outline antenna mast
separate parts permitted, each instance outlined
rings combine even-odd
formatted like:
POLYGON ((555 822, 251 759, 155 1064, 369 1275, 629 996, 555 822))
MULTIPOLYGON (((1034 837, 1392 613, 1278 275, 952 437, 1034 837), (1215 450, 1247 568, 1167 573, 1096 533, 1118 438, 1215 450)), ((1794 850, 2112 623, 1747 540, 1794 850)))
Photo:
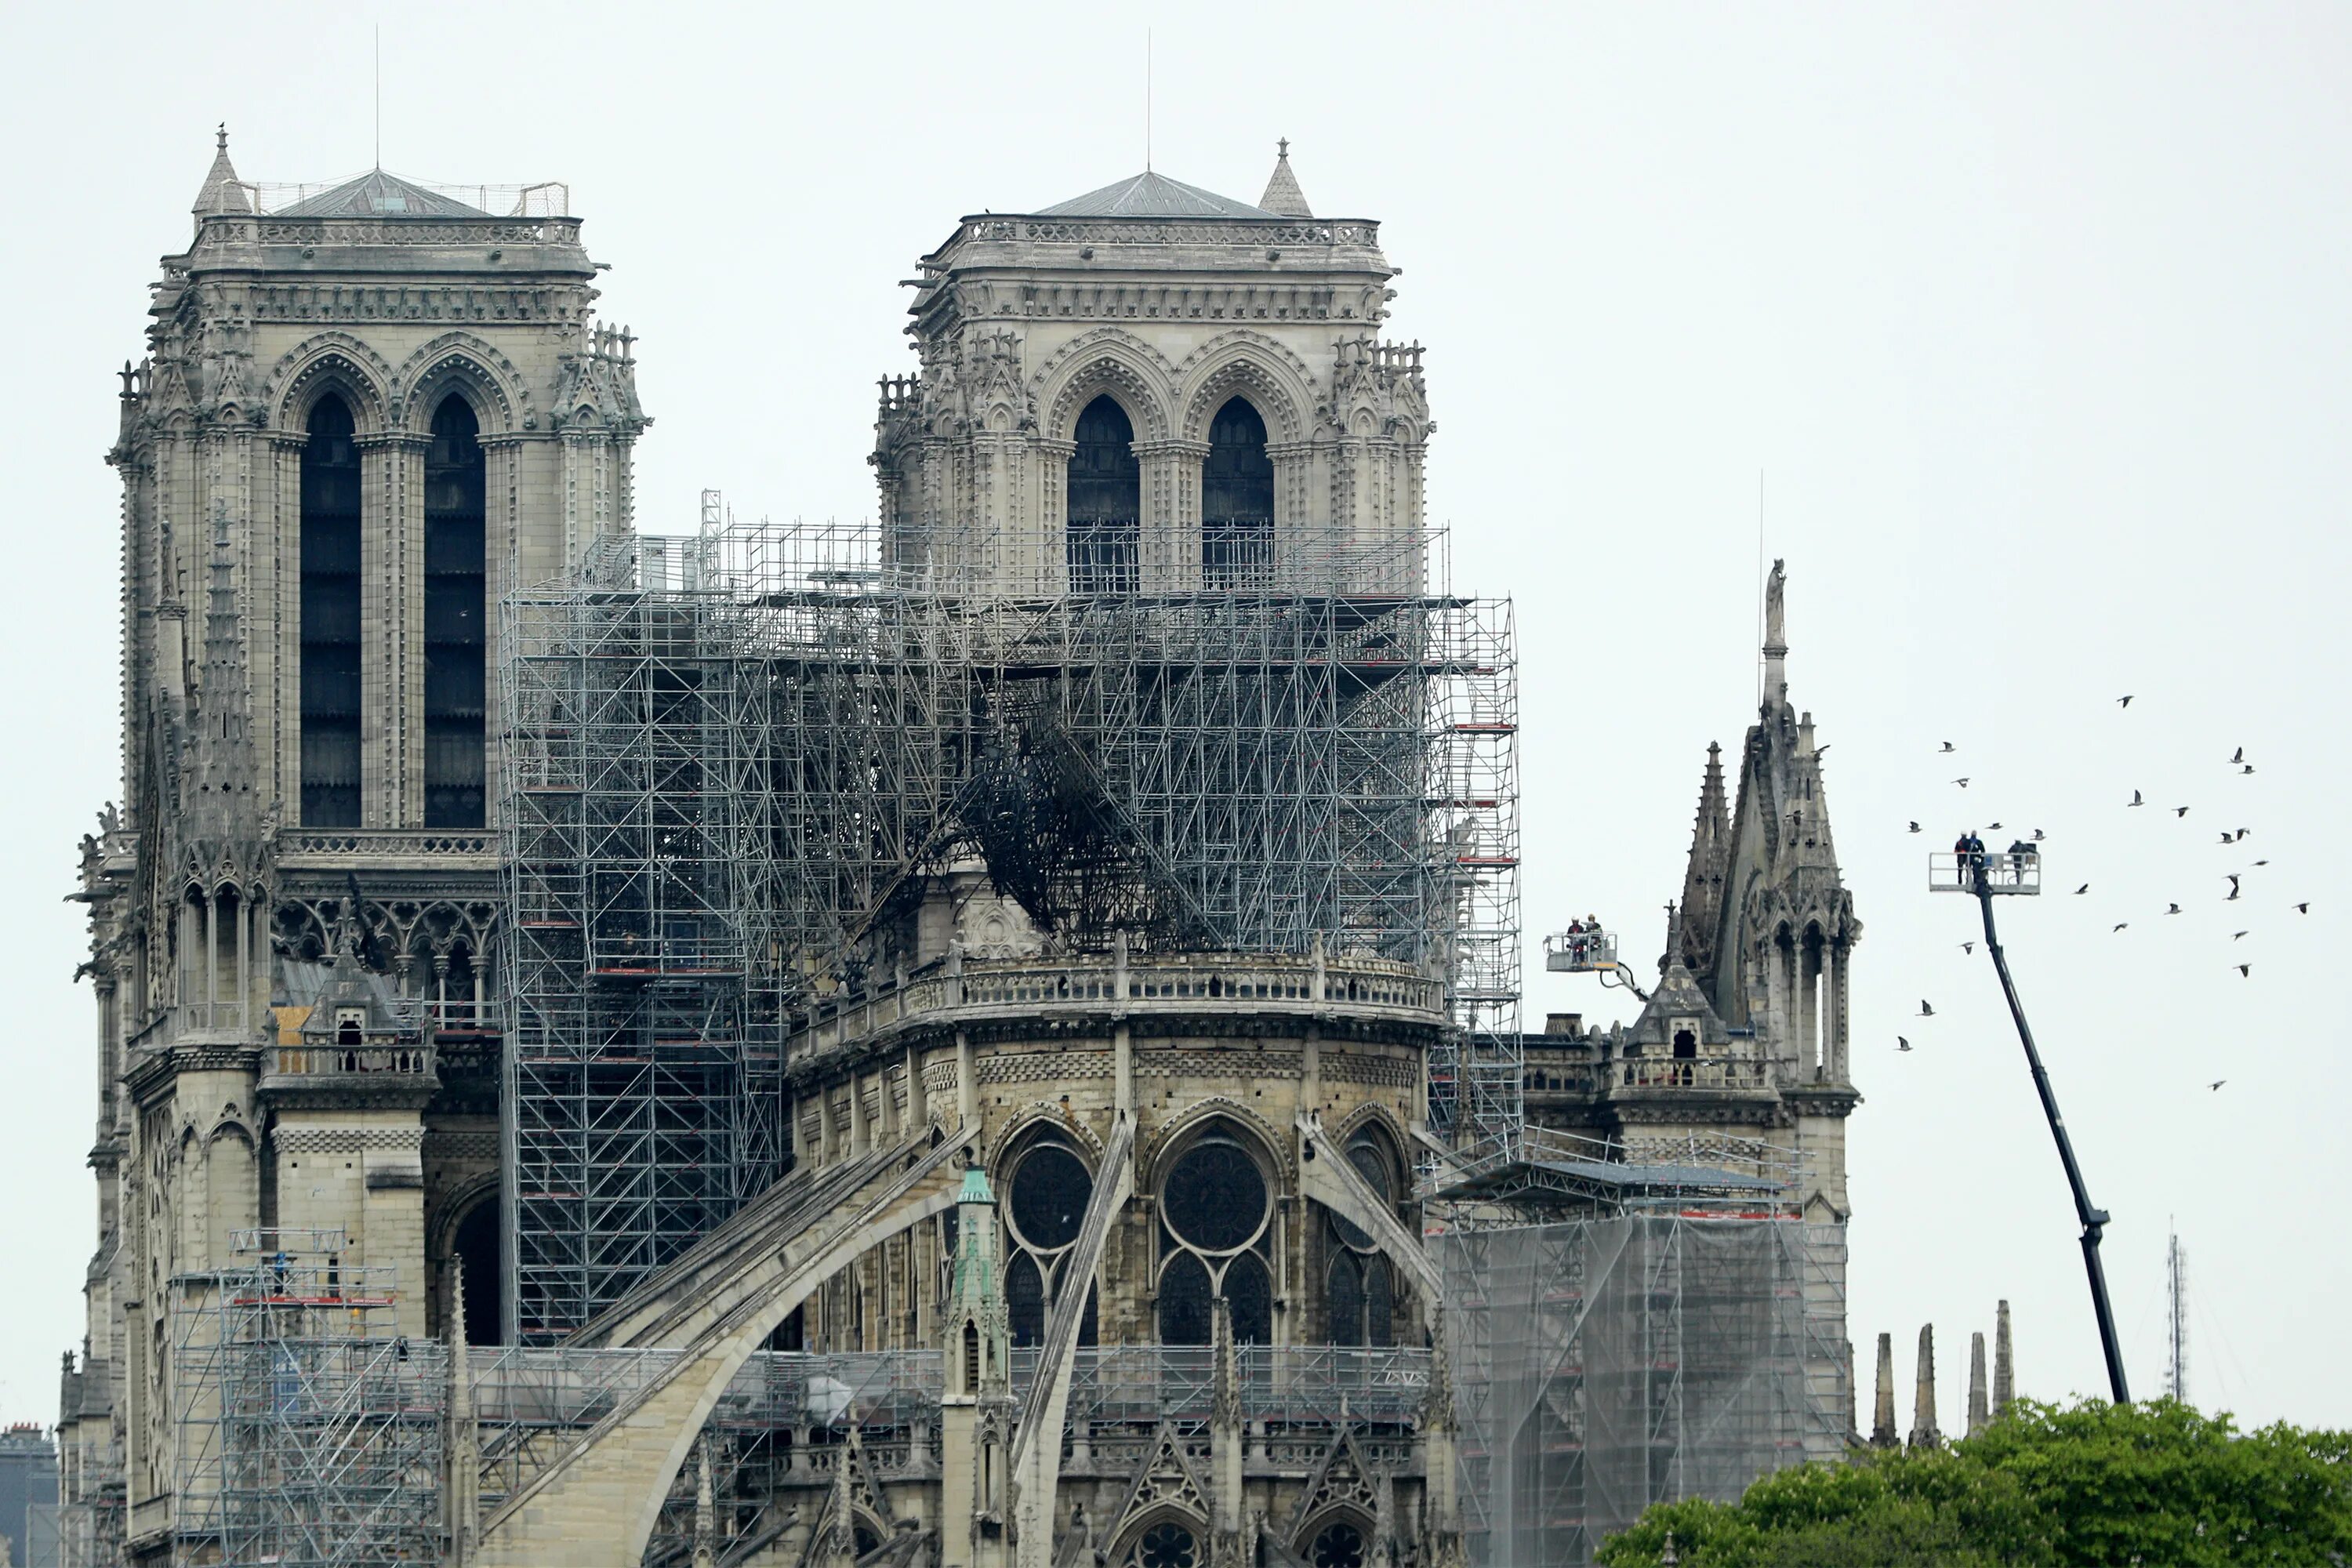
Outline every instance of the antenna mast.
POLYGON ((2188 1402, 2187 1378, 2188 1365, 2188 1311, 2185 1252, 2175 1231, 2168 1236, 2167 1271, 2168 1304, 2168 1361, 2167 1391, 2170 1397, 2184 1404, 2188 1402))

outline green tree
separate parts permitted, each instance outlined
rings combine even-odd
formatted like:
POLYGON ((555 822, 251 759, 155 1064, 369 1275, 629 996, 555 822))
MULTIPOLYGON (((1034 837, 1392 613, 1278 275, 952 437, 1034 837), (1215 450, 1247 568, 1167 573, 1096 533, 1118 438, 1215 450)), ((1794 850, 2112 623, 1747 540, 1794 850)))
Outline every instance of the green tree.
POLYGON ((2066 1409, 2023 1400, 1980 1435, 1935 1451, 1865 1451, 1846 1466, 1805 1466, 1759 1479, 1735 1505, 1692 1500, 1657 1506, 1599 1551, 1603 1568, 1654 1568, 1671 1531, 1682 1568, 2235 1568, 2241 1564, 2333 1568, 2352 1561, 2352 1433, 2304 1431, 2282 1424, 2241 1434, 2227 1415, 2209 1416, 2168 1400, 2119 1406, 2091 1399, 2066 1409))

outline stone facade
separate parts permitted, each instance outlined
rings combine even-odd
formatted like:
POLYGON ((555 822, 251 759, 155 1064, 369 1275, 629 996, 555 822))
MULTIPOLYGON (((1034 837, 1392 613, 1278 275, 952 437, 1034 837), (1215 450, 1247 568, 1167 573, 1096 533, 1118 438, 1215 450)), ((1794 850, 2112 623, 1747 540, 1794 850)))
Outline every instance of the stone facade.
MULTIPOLYGON (((164 259, 146 363, 123 372, 124 797, 82 848, 100 1016, 101 1238, 88 1277, 89 1338, 65 1377, 65 1487, 85 1563, 205 1561, 188 1477, 204 1400, 176 1347, 263 1260, 301 1250, 331 1310, 351 1280, 387 1280, 381 1332, 401 1363, 447 1366, 436 1516, 386 1561, 741 1563, 1146 1568, 1459 1563, 1453 1390, 1414 1185, 1431 1153, 1430 1064, 1451 1037, 1446 976, 1354 949, 1263 953, 1064 945, 968 853, 926 862, 888 954, 806 975, 781 1054, 791 1171, 549 1354, 643 1369, 521 1460, 483 1436, 512 1403, 488 1346, 511 1242, 496 959, 505 910, 498 838, 499 598, 632 532, 633 340, 594 322, 594 270, 559 191, 443 193, 382 174, 291 197, 239 182, 221 142, 185 252, 164 259), (885 1354, 913 1392, 885 1411, 810 1400, 768 1433, 756 1489, 742 1432, 716 1418, 744 1369, 885 1354)), ((1032 215, 968 216, 923 263, 911 312, 920 374, 885 380, 875 451, 886 549, 981 614, 1017 617, 1040 598, 1259 587, 1394 602, 1419 590, 1427 405, 1419 350, 1380 341, 1393 276, 1370 221, 1315 218, 1285 153, 1257 206, 1148 174, 1032 215)), ((1813 1155, 1812 1213, 1843 1218, 1844 956, 1858 930, 1837 879, 1809 724, 1789 713, 1778 656, 1733 812, 1713 765, 1667 977, 1633 1030, 1530 1039, 1530 1101, 1542 1115, 1635 1142, 1723 1127, 1798 1138, 1813 1155)))
POLYGON ((197 198, 188 248, 163 258, 143 363, 123 369, 119 438, 109 458, 122 477, 123 805, 109 806, 81 852, 99 1011, 100 1237, 87 1281, 89 1335, 68 1372, 62 1424, 69 1509, 86 1561, 168 1557, 178 1444, 172 1304, 236 1261, 236 1237, 280 1227, 340 1233, 347 1268, 390 1266, 402 1282, 401 1331, 438 1333, 452 1237, 495 1187, 496 1053, 488 947, 497 925, 497 859, 478 787, 429 802, 430 782, 496 769, 495 603, 509 579, 551 576, 591 539, 631 528, 630 447, 641 428, 629 340, 594 323, 595 269, 558 196, 511 192, 509 216, 383 174, 293 196, 239 182, 224 137, 197 198), (477 455, 479 495, 462 500, 479 548, 453 569, 436 499, 437 422, 453 418, 477 455), (321 510, 316 447, 330 444, 349 479, 345 560, 326 561, 304 525, 321 510), (361 1032, 348 1046, 304 1033, 315 1012, 355 1006, 361 1032), (328 760, 305 719, 331 710, 348 742, 328 760), (345 602, 322 604, 328 574, 345 602))

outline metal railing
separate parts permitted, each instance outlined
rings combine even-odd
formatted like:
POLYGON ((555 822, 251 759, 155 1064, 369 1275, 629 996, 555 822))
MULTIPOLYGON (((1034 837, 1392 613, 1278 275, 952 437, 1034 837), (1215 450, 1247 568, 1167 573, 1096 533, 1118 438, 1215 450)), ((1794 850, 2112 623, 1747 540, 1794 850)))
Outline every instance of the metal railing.
POLYGON ((1546 967, 1549 972, 1582 973, 1614 970, 1618 964, 1615 935, 1596 926, 1582 930, 1556 932, 1546 936, 1544 946, 1546 967))
POLYGON ((1977 893, 1980 889, 1997 895, 2039 895, 2042 882, 2042 858, 2038 850, 2026 849, 2011 852, 1938 852, 1929 856, 1929 891, 1977 893))
MULTIPOLYGON (((569 185, 565 182, 457 184, 407 179, 405 183, 472 207, 483 215, 503 217, 542 218, 570 216, 569 185)), ((360 175, 332 181, 289 183, 239 183, 255 212, 264 216, 277 214, 343 187, 360 175)))

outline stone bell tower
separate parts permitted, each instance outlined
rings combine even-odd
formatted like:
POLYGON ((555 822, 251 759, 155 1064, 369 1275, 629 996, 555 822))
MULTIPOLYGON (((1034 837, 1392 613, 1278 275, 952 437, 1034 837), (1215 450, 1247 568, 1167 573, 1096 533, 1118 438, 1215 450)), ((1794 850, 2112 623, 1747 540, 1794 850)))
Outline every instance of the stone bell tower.
MULTIPOLYGON (((632 444, 642 428, 629 336, 594 324, 595 275, 562 186, 432 188, 376 170, 340 184, 284 187, 241 180, 222 133, 195 199, 190 243, 162 261, 142 362, 123 367, 114 467, 121 473, 123 785, 82 854, 100 1020, 100 1244, 89 1283, 89 1337, 65 1415, 69 1446, 103 1456, 110 1431, 125 1469, 98 1465, 72 1481, 85 1502, 114 1486, 135 1554, 170 1542, 177 1401, 168 1318, 196 1279, 236 1266, 255 1230, 289 1225, 340 1237, 341 1265, 397 1269, 404 1331, 439 1330, 446 1262, 471 1215, 497 1209, 495 994, 488 960, 499 886, 488 815, 497 771, 496 603, 510 581, 548 578, 592 541, 630 528, 632 444), (312 1012, 351 1007, 369 997, 362 1045, 322 1049, 312 1012), (397 1065, 402 1106, 388 1110, 383 1064, 397 1065)), ((474 1279, 496 1302, 495 1226, 473 1223, 490 1248, 474 1279)))
POLYGON ((899 562, 934 568, 942 586, 1017 594, 1160 592, 1323 577, 1339 551, 1357 574, 1416 576, 1417 553, 1383 554, 1384 541, 1402 545, 1422 521, 1423 448, 1431 429, 1419 349, 1380 340, 1394 275, 1371 220, 1315 217, 1291 169, 1286 146, 1260 205, 1148 172, 1029 214, 969 216, 920 266, 908 331, 921 362, 918 375, 884 379, 876 453, 883 521, 899 562))

